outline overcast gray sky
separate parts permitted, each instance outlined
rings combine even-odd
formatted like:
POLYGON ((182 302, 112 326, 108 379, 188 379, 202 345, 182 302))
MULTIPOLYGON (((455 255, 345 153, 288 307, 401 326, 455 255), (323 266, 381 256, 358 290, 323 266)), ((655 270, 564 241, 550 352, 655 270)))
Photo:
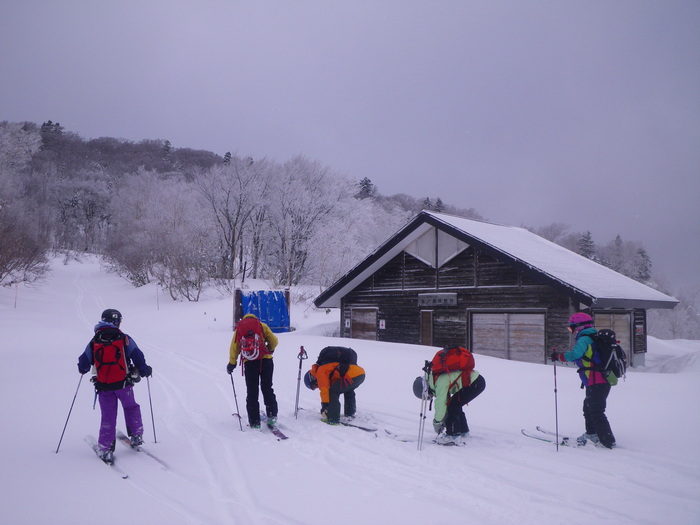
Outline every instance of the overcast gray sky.
POLYGON ((700 282, 700 2, 691 0, 384 1, 86 0, 0 0, 0 120, 43 122, 50 119, 86 139, 107 136, 132 140, 167 139, 175 146, 285 161, 298 153, 317 160, 356 181, 368 176, 383 194, 405 193, 417 197, 430 196, 464 208, 473 207, 493 223, 537 226, 563 221, 574 231, 591 230, 597 244, 605 244, 617 235, 645 243, 657 274, 675 284, 700 282))

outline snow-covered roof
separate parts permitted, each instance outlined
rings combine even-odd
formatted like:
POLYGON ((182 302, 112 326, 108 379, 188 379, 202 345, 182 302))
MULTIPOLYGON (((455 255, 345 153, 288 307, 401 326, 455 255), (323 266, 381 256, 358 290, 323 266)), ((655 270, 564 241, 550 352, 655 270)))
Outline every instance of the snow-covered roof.
POLYGON ((433 212, 423 211, 358 265, 342 277, 315 300, 317 307, 339 307, 341 298, 355 288, 414 241, 432 228, 445 232, 468 244, 480 246, 498 254, 501 260, 510 260, 518 266, 532 271, 542 276, 553 284, 567 289, 582 302, 593 307, 604 308, 672 308, 678 303, 676 299, 588 259, 520 227, 500 225, 433 212))

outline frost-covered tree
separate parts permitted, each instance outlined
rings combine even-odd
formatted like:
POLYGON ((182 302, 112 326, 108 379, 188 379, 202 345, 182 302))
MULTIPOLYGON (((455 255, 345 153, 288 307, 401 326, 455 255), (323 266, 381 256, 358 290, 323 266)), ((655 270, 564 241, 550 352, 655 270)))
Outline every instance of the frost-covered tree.
POLYGON ((5 121, 0 122, 0 172, 3 180, 7 177, 14 176, 25 169, 34 154, 38 152, 42 144, 41 134, 37 131, 35 126, 25 123, 12 123, 5 121))
POLYGON ((41 229, 41 222, 31 214, 37 209, 36 203, 26 197, 26 183, 27 167, 32 156, 41 148, 41 137, 36 127, 28 124, 9 123, 0 121, 0 283, 23 281, 32 281, 40 277, 47 270, 46 255, 48 248, 48 239, 41 229))
POLYGON ((354 198, 361 199, 359 200, 375 197, 377 193, 377 188, 368 177, 364 177, 358 184, 359 189, 354 198))
POLYGON ((578 244, 579 234, 569 232, 569 225, 562 223, 555 222, 548 225, 535 228, 527 227, 526 228, 534 233, 571 251, 578 252, 578 244))
POLYGON ((618 272, 625 273, 626 259, 624 251, 624 244, 620 235, 618 234, 611 244, 604 248, 605 254, 601 257, 605 265, 618 272))
POLYGON ((10 284, 16 282, 31 282, 41 277, 48 269, 46 254, 47 250, 47 242, 33 225, 31 216, 27 212, 28 208, 21 206, 18 202, 3 206, 0 212, 0 284, 10 284))
POLYGON ((253 162, 236 157, 232 157, 230 164, 215 166, 203 173, 196 181, 196 185, 204 201, 215 219, 219 236, 221 254, 217 272, 218 277, 229 280, 234 278, 242 269, 236 266, 238 257, 242 248, 243 232, 253 213, 263 205, 266 192, 263 171, 253 162))
POLYGON ((579 239, 577 244, 578 252, 582 256, 592 260, 596 260, 596 249, 594 241, 593 241, 591 232, 587 231, 586 233, 582 234, 579 239))
POLYGON ((620 235, 617 235, 615 239, 606 245, 598 249, 598 255, 600 263, 620 273, 636 280, 647 281, 651 276, 651 260, 641 243, 634 241, 623 241, 620 235))
POLYGON ((651 272, 652 264, 651 259, 644 248, 640 247, 637 251, 637 256, 634 262, 633 269, 633 278, 641 282, 647 282, 651 277, 651 272))
POLYGON ((155 230, 159 227, 155 222, 160 209, 158 194, 162 187, 167 185, 156 172, 141 169, 135 173, 125 177, 115 190, 110 211, 111 218, 110 231, 104 253, 117 271, 135 285, 139 286, 149 283, 152 278, 152 269, 157 259, 156 252, 158 245, 154 242, 155 230))
POLYGON ((81 176, 66 180, 50 181, 50 185, 57 218, 55 225, 56 229, 56 242, 58 248, 95 253, 101 251, 104 245, 104 229, 108 223, 110 203, 112 196, 110 189, 110 178, 101 172, 85 173, 81 176))
POLYGON ((269 258, 270 263, 274 266, 276 282, 287 286, 297 284, 305 277, 308 258, 321 247, 313 246, 310 242, 316 228, 324 227, 324 221, 339 201, 348 194, 353 195, 352 186, 328 167, 322 165, 303 156, 297 156, 283 164, 282 179, 274 187, 271 211, 271 229, 272 235, 269 258))
POLYGON ((668 293, 674 296, 679 300, 679 304, 672 310, 665 310, 653 309, 648 311, 648 318, 649 334, 662 339, 700 339, 700 287, 685 287, 674 294, 668 293))
POLYGON ((306 280, 323 288, 332 284, 397 231, 410 219, 411 214, 397 207, 391 209, 383 206, 371 199, 360 200, 341 197, 331 212, 324 219, 321 227, 315 229, 311 244, 317 247, 310 258, 307 266, 308 270, 306 280))
POLYGON ((107 250, 108 258, 118 270, 136 284, 143 284, 154 279, 167 290, 173 299, 184 298, 195 302, 213 274, 218 258, 216 231, 211 220, 211 215, 201 213, 201 203, 191 184, 180 180, 166 179, 154 172, 141 171, 126 179, 116 192, 112 213, 112 232, 107 250), (116 204, 128 202, 128 206, 116 204))
POLYGON ((249 200, 252 206, 250 218, 244 225, 242 233, 242 247, 239 253, 240 261, 239 268, 248 267, 250 276, 255 279, 261 276, 266 266, 264 259, 265 249, 270 237, 270 218, 272 185, 279 181, 281 166, 264 158, 253 163, 251 158, 246 164, 248 168, 254 172, 254 186, 255 196, 249 200))

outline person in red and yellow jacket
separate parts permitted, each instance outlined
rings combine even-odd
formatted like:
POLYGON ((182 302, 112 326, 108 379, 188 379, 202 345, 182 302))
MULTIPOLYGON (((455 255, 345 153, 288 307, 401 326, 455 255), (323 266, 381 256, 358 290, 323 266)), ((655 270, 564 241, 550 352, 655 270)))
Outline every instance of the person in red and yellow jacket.
POLYGON ((274 371, 273 354, 278 344, 278 339, 267 324, 263 323, 253 314, 246 314, 236 325, 229 350, 229 360, 226 370, 230 375, 236 367, 239 359, 243 364, 247 392, 246 401, 246 407, 250 428, 260 429, 260 417, 259 388, 262 392, 268 426, 272 427, 277 424, 278 406, 273 387, 273 375, 274 371))
POLYGON ((314 364, 304 377, 304 384, 312 390, 319 389, 321 400, 321 408, 322 420, 331 425, 337 425, 340 421, 340 395, 344 394, 344 417, 354 417, 356 410, 356 402, 355 389, 365 380, 365 370, 359 366, 354 364, 331 362, 322 365, 314 364))

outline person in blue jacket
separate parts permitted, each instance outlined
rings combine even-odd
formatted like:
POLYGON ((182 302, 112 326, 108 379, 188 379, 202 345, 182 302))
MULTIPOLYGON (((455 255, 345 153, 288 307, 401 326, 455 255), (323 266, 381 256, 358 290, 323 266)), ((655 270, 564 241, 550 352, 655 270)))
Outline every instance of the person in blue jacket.
POLYGON ((118 402, 122 404, 127 432, 131 439, 131 445, 135 447, 143 444, 143 423, 139 404, 134 400, 133 383, 143 377, 150 377, 153 369, 147 364, 143 353, 132 338, 119 330, 122 320, 122 314, 116 309, 107 309, 102 312, 101 320, 94 328, 95 335, 78 359, 78 369, 81 374, 89 372, 94 364, 98 371, 93 380, 96 389, 101 411, 101 422, 98 441, 98 453, 103 461, 111 464, 114 460, 113 456, 115 445, 118 402), (101 347, 100 338, 101 334, 110 334, 118 339, 119 348, 123 348, 123 355, 117 352, 114 363, 104 363, 98 355, 101 347), (103 366, 110 367, 116 375, 124 376, 113 382, 102 382, 99 370, 103 366), (140 377, 134 379, 128 372, 132 363, 138 371, 140 377))
POLYGON ((577 438, 578 444, 584 444, 589 440, 595 444, 608 448, 615 447, 616 441, 605 413, 608 395, 611 389, 611 385, 602 373, 595 368, 602 363, 599 354, 595 350, 591 336, 597 332, 593 325, 593 318, 585 312, 579 312, 572 315, 569 319, 569 330, 575 337, 575 343, 572 349, 565 353, 552 352, 552 361, 576 362, 582 385, 585 390, 585 398, 583 404, 583 411, 585 423, 585 433, 577 438))

